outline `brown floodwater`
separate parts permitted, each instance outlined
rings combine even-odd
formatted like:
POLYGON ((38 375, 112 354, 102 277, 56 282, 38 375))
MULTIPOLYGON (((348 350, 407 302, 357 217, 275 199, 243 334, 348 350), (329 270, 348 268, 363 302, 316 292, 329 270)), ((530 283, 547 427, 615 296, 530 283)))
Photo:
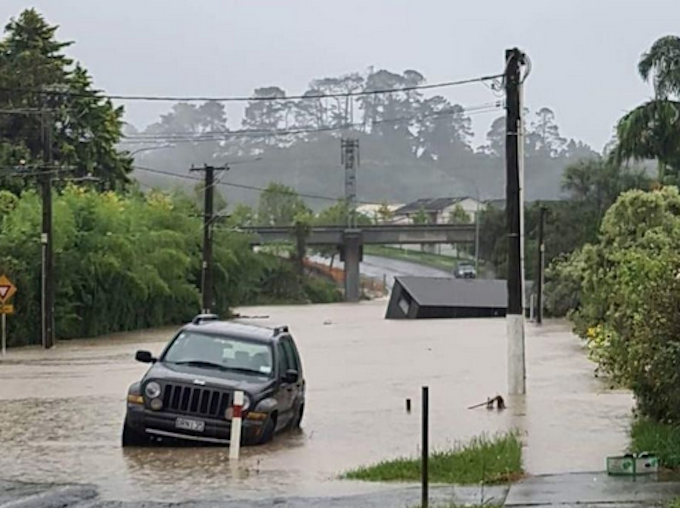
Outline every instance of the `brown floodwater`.
POLYGON ((243 309, 244 314, 270 315, 259 323, 290 324, 303 358, 308 394, 303 431, 279 436, 268 446, 244 449, 240 462, 229 464, 227 449, 219 447, 122 449, 119 442, 127 387, 144 373, 146 366, 133 361, 135 350, 142 348, 158 353, 175 330, 167 329, 114 335, 93 340, 62 342, 49 352, 34 348, 11 350, 0 364, 0 479, 97 484, 105 498, 178 500, 252 496, 335 495, 375 490, 385 487, 337 480, 341 471, 387 458, 418 453, 420 438, 420 391, 423 384, 430 387, 431 444, 438 449, 481 433, 517 428, 525 439, 525 467, 531 474, 603 470, 606 456, 624 451, 633 397, 626 391, 611 390, 593 375, 593 366, 586 358, 582 345, 562 323, 547 323, 541 328, 527 324, 528 396, 507 399, 508 409, 501 412, 466 408, 506 390, 505 323, 504 319, 384 321, 385 301, 318 306, 290 306, 243 309), (413 399, 413 413, 405 412, 405 398, 413 399))

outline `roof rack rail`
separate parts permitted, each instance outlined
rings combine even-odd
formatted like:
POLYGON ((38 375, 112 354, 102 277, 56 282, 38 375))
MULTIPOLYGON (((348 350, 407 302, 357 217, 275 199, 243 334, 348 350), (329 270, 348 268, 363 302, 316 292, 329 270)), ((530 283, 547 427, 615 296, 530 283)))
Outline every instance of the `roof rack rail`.
POLYGON ((273 328, 273 336, 277 336, 284 333, 288 333, 289 329, 288 325, 282 325, 273 328))
POLYGON ((215 314, 200 314, 196 316, 192 319, 192 324, 196 325, 200 325, 204 322, 211 321, 215 321, 219 319, 219 316, 215 314))

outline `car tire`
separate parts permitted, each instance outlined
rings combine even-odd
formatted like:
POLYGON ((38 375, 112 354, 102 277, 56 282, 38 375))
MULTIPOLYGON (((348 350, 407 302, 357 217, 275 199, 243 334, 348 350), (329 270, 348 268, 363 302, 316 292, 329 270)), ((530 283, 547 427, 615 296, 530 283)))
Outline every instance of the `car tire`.
POLYGON ((259 438, 255 444, 258 445, 263 445, 271 442, 274 436, 276 425, 276 415, 271 415, 267 420, 263 429, 262 433, 259 438))
POLYGON ((290 428, 293 429, 298 429, 302 426, 301 425, 304 415, 304 403, 300 403, 302 404, 299 404, 296 410, 295 415, 291 422, 290 428))
POLYGON ((149 441, 147 437, 134 429, 128 424, 127 417, 123 426, 122 437, 121 441, 122 443, 122 447, 138 447, 146 445, 149 441))

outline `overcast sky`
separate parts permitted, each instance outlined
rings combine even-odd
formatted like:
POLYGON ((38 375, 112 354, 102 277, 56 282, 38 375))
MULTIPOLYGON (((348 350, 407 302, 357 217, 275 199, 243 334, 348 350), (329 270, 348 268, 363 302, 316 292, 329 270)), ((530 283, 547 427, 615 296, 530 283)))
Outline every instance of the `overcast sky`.
MULTIPOLYGON (((370 65, 398 72, 408 69, 419 70, 432 83, 501 72, 505 48, 517 46, 527 52, 534 64, 526 89, 526 104, 534 110, 546 105, 555 111, 563 135, 582 139, 598 150, 610 139, 615 121, 625 112, 650 96, 652 90, 636 75, 637 58, 660 36, 680 32, 680 2, 676 0, 519 0, 515 3, 504 0, 461 1, 457 0, 345 0, 341 2, 314 0, 120 0, 1 0, 0 18, 5 21, 31 5, 46 15, 49 22, 60 25, 59 37, 77 42, 68 52, 93 72, 96 86, 117 94, 210 95, 248 95, 258 86, 279 85, 290 94, 302 93, 310 79, 366 70, 370 65)), ((470 106, 494 100, 494 96, 482 84, 449 89, 441 93, 456 102, 470 106)), ((128 120, 140 127, 150 123, 169 105, 129 103, 128 120)), ((479 141, 493 116, 473 116, 479 141)), ((230 107, 229 113, 234 121, 240 110, 230 107)))

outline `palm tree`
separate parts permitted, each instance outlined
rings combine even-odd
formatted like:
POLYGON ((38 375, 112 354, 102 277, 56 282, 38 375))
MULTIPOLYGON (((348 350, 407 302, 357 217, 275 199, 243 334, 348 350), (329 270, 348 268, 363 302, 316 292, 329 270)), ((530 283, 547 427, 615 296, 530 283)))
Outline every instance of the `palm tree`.
POLYGON ((639 72, 642 78, 646 81, 653 79, 653 83, 657 99, 665 99, 672 95, 678 95, 680 92, 680 37, 672 36, 667 36, 658 39, 647 53, 643 54, 638 66, 639 72))
POLYGON ((656 160, 658 164, 658 182, 678 181, 680 173, 680 102, 672 99, 680 94, 680 37, 666 36, 656 41, 647 53, 643 54, 638 66, 641 77, 646 81, 652 81, 655 92, 655 98, 643 104, 624 116, 616 126, 618 142, 612 154, 616 162, 620 163, 627 160, 656 160))
POLYGON ((653 99, 643 104, 624 116, 617 125, 617 132, 618 144, 613 153, 618 163, 631 159, 638 160, 657 160, 659 182, 663 182, 669 178, 676 179, 680 170, 680 102, 665 99, 653 99))

